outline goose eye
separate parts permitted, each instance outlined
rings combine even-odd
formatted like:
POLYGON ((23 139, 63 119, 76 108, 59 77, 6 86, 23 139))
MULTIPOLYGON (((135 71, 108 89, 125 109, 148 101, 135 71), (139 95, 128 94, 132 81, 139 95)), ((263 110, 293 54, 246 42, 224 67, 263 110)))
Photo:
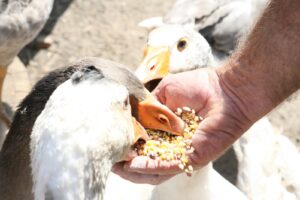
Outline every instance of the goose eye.
POLYGON ((179 52, 180 50, 180 52, 184 50, 187 46, 187 40, 183 38, 179 40, 177 44, 177 48, 179 52))
POLYGON ((129 103, 129 97, 125 97, 127 98, 123 101, 123 107, 124 109, 128 109, 129 103))

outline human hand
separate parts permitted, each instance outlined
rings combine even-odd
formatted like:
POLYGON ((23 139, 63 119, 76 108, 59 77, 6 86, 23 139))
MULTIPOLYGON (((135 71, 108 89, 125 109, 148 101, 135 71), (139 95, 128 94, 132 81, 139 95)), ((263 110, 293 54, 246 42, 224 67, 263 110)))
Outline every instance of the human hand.
MULTIPOLYGON (((158 86, 153 92, 159 101, 167 106, 174 111, 179 107, 187 106, 194 109, 198 115, 204 118, 192 139, 192 145, 195 149, 193 153, 189 154, 189 163, 197 169, 205 165, 219 156, 244 132, 251 126, 251 122, 244 113, 241 108, 242 104, 240 100, 222 81, 214 69, 202 69, 168 76, 162 80, 158 86)), ((158 184, 181 172, 177 162, 160 161, 151 159, 147 157, 138 156, 129 162, 120 163, 115 166, 113 171, 122 177, 138 183, 143 183, 158 184)))

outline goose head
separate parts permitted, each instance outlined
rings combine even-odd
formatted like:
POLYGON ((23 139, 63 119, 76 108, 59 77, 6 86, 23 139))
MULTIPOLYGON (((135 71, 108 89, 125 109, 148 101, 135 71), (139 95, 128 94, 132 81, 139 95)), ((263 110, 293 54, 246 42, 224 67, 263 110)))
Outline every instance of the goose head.
POLYGON ((146 83, 152 80, 164 78, 169 73, 176 73, 214 65, 214 61, 210 47, 207 41, 198 32, 194 31, 191 27, 179 25, 164 25, 153 30, 149 33, 146 50, 145 49, 143 61, 135 72, 142 82, 146 83))
POLYGON ((81 199, 87 198, 88 199, 100 198, 104 189, 106 178, 112 165, 117 162, 127 159, 127 154, 139 135, 143 137, 145 133, 142 128, 134 128, 137 124, 136 120, 132 120, 131 109, 128 90, 124 85, 105 77, 100 71, 93 67, 89 67, 77 72, 68 80, 59 86, 53 93, 47 102, 43 110, 35 122, 31 136, 31 161, 33 180, 34 185, 33 192, 36 199, 43 199, 47 198, 60 199, 66 199, 69 197, 81 199))
POLYGON ((74 65, 79 67, 92 65, 95 66, 101 70, 104 76, 126 86, 129 92, 129 96, 132 107, 132 114, 135 118, 135 119, 141 123, 143 127, 148 128, 162 130, 167 131, 176 135, 180 135, 183 133, 184 125, 183 121, 179 118, 167 107, 158 102, 144 86, 141 82, 132 72, 127 69, 122 65, 106 60, 98 58, 86 58, 79 61, 74 65), (98 64, 101 63, 101 65, 98 64))

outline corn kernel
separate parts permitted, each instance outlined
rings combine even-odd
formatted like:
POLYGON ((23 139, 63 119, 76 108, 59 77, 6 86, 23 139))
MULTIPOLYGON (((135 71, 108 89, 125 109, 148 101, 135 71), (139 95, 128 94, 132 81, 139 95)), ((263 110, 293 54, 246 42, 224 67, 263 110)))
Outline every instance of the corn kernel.
POLYGON ((193 171, 193 167, 190 165, 189 164, 188 169, 189 171, 193 171))
POLYGON ((184 170, 185 166, 181 163, 177 166, 182 170, 184 170))
POLYGON ((182 110, 187 112, 191 112, 192 111, 191 108, 187 107, 183 107, 182 110))
POLYGON ((177 108, 177 111, 174 113, 177 114, 179 117, 182 113, 182 109, 181 108, 177 108))

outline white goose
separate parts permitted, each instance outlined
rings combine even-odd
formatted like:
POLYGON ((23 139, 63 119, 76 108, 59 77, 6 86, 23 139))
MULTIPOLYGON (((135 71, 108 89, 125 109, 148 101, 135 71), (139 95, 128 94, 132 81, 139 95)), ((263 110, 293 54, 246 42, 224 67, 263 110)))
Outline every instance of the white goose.
POLYGON ((196 31, 202 34, 212 47, 215 53, 221 57, 224 53, 229 54, 235 47, 241 37, 248 33, 251 28, 263 11, 269 0, 177 0, 164 17, 156 17, 142 22, 141 25, 150 26, 153 28, 158 25, 169 24, 187 25, 191 27, 196 31))
POLYGON ((182 121, 178 118, 168 109, 154 100, 136 77, 126 69, 115 63, 95 58, 87 58, 66 68, 51 73, 38 82, 28 96, 24 99, 16 113, 12 124, 0 154, 0 198, 7 200, 33 200, 54 199, 58 200, 71 199, 102 199, 108 174, 113 164, 119 161, 129 159, 132 153, 131 146, 140 137, 147 137, 145 130, 132 116, 139 120, 143 126, 179 132, 183 130, 182 121), (157 123, 162 115, 166 123, 157 123), (146 121, 152 122, 150 126, 146 121))
MULTIPOLYGON (((237 184, 242 191, 251 199, 300 199, 300 189, 299 180, 300 174, 296 168, 300 162, 299 153, 293 144, 284 136, 274 132, 270 123, 266 117, 256 123, 233 145, 238 159, 238 177, 237 184)), ((164 25, 150 32, 148 41, 148 45, 144 59, 141 65, 136 72, 138 76, 143 78, 142 80, 148 81, 162 78, 169 73, 176 73, 180 71, 186 71, 201 67, 211 67, 212 61, 207 62, 208 58, 212 58, 210 49, 202 36, 188 27, 177 25, 164 25), (194 59, 197 54, 197 60, 194 59), (199 64, 192 64, 199 62, 199 64)), ((174 189, 173 194, 180 195, 174 191, 183 191, 174 189)))
MULTIPOLYGON (((3 84, 7 71, 8 66, 13 60, 25 45, 29 43, 40 31, 46 22, 52 9, 53 4, 54 0, 5 0, 7 1, 2 0, 0 3, 0 121, 5 127, 9 128, 11 121, 8 116, 7 117, 3 111, 2 104, 2 89, 3 84)), ((1 148, 3 139, 6 131, 0 131, 0 150, 1 148)))

